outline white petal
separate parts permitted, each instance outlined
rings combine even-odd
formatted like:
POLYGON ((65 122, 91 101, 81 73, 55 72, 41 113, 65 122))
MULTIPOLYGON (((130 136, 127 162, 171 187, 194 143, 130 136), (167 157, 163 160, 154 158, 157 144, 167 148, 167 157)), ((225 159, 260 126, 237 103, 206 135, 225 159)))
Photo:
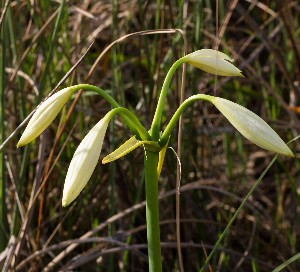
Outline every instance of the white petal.
POLYGON ((251 111, 240 105, 228 100, 221 98, 217 97, 213 97, 211 101, 219 110, 239 132, 250 141, 263 148, 274 152, 288 156, 294 156, 292 152, 284 142, 272 128, 262 119, 257 115, 251 111))
POLYGON ((208 73, 216 75, 225 76, 242 76, 241 71, 228 61, 221 59, 205 57, 197 57, 190 61, 189 63, 194 66, 208 73))
POLYGON ((228 55, 217 50, 209 49, 203 49, 196 51, 188 55, 192 58, 200 56, 205 57, 216 58, 231 61, 229 62, 233 62, 235 61, 228 56, 228 55))
POLYGON ((79 194, 83 189, 86 185, 92 174, 98 162, 103 143, 104 138, 107 128, 109 121, 107 118, 103 118, 95 125, 85 137, 80 144, 75 152, 72 160, 69 167, 66 178, 64 186, 63 193, 62 205, 65 206, 69 205, 72 201, 76 199, 79 194))

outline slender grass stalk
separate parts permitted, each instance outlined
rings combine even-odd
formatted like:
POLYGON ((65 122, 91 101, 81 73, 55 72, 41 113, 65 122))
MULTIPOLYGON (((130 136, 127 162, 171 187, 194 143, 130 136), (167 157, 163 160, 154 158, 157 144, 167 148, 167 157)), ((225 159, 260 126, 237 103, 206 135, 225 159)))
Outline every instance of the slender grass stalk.
MULTIPOLYGON (((115 183, 116 175, 116 170, 115 163, 110 163, 109 166, 109 215, 112 216, 115 214, 115 198, 116 194, 115 193, 116 187, 115 183)), ((112 88, 112 96, 116 98, 116 91, 115 91, 118 87, 119 80, 117 66, 117 58, 118 48, 114 47, 112 49, 112 55, 111 59, 113 75, 112 88)), ((118 13, 118 3, 116 0, 112 0, 112 22, 111 27, 112 39, 115 40, 114 37, 118 28, 117 29, 118 19, 117 15, 118 13)), ((115 125, 112 118, 112 121, 109 125, 110 151, 111 153, 115 149, 116 145, 115 138, 115 125)), ((111 272, 115 270, 114 263, 114 255, 110 255, 108 259, 108 263, 107 272, 111 272)), ((110 224, 108 227, 108 235, 113 237, 114 229, 114 225, 110 224)))
POLYGON ((300 253, 295 254, 294 256, 287 260, 272 271, 273 272, 279 272, 281 271, 289 265, 294 262, 300 258, 300 253))
MULTIPOLYGON (((147 232, 148 249, 149 269, 150 272, 162 271, 161 255, 160 240, 159 217, 158 192, 158 178, 157 173, 158 157, 158 153, 154 153, 146 150, 144 164, 145 162, 145 173, 146 195, 146 210, 147 232)), ((156 109, 150 130, 150 135, 153 141, 158 141, 159 139, 160 130, 161 124, 162 114, 168 90, 172 79, 174 74, 177 69, 184 61, 183 59, 178 59, 172 66, 168 72, 165 79, 161 90, 156 109)))
MULTIPOLYGON (((17 51, 16 40, 14 31, 15 29, 15 25, 16 25, 12 16, 11 9, 10 5, 9 7, 8 5, 7 14, 7 21, 10 40, 10 46, 12 54, 12 62, 13 66, 15 66, 17 58, 17 51)), ((16 235, 20 224, 20 219, 19 215, 18 206, 19 205, 15 204, 13 211, 11 227, 10 226, 10 231, 12 235, 16 235)), ((17 108, 18 109, 19 109, 20 114, 20 118, 23 119, 25 118, 25 111, 24 107, 25 103, 23 103, 22 95, 21 95, 19 100, 19 94, 16 92, 14 92, 14 100, 16 112, 18 112, 17 108)), ((20 190, 22 187, 22 182, 24 177, 22 175, 24 168, 25 167, 24 162, 26 162, 25 158, 27 158, 26 154, 28 150, 27 146, 24 151, 24 156, 22 156, 22 163, 21 167, 20 176, 19 175, 20 180, 19 182, 15 184, 17 192, 20 196, 20 190)), ((19 89, 21 90, 24 83, 22 78, 18 77, 16 77, 16 82, 19 89)))
MULTIPOLYGON (((0 154, 0 238, 1 236, 0 243, 0 251, 4 250, 7 244, 8 238, 8 228, 6 208, 5 195, 6 184, 5 179, 4 156, 3 151, 0 154)), ((0 72, 0 143, 2 143, 4 139, 4 128, 5 130, 4 123, 5 118, 4 111, 4 97, 5 75, 5 69, 6 51, 7 41, 6 36, 7 24, 6 15, 3 19, 3 22, 1 30, 1 38, 2 44, 1 49, 0 72)), ((3 7, 4 5, 4 1, 2 1, 3 7)))
POLYGON ((39 98, 41 98, 43 94, 44 89, 46 85, 46 81, 49 76, 49 67, 53 60, 53 53, 54 45, 56 44, 56 40, 58 31, 62 18, 64 8, 66 0, 62 0, 60 4, 58 16, 55 23, 54 29, 52 34, 50 46, 49 48, 45 66, 41 79, 40 87, 39 98))
MULTIPOLYGON (((137 194, 136 192, 134 204, 138 204, 141 200, 142 196, 142 192, 144 188, 145 178, 145 174, 143 171, 139 185, 137 189, 137 194)), ((127 250, 125 250, 122 257, 122 262, 123 266, 122 268, 122 272, 128 271, 128 264, 129 260, 128 259, 129 251, 127 250)), ((137 214, 136 212, 133 212, 131 219, 131 221, 130 228, 134 226, 136 220, 137 214)), ((129 235, 126 240, 126 244, 129 246, 132 240, 132 235, 129 235)))
POLYGON ((146 150, 145 151, 145 156, 144 160, 145 168, 145 178, 146 200, 146 210, 147 232, 148 249, 149 269, 150 272, 161 272, 162 270, 160 239, 159 216, 158 193, 158 177, 157 173, 158 157, 158 153, 146 150))
POLYGON ((263 178, 274 163, 277 159, 279 155, 275 155, 275 156, 265 169, 258 179, 256 181, 254 184, 251 189, 245 197, 240 205, 229 222, 217 241, 214 246, 212 250, 206 260, 204 264, 200 270, 200 272, 203 272, 205 268, 206 268, 214 254, 224 238, 237 217, 241 210, 245 205, 249 198, 253 193, 262 180, 263 178))

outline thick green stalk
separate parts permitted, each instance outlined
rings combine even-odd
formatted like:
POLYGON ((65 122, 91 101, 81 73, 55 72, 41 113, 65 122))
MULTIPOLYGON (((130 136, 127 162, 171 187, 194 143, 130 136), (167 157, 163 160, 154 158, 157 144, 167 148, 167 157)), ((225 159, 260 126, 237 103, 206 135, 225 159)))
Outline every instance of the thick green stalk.
MULTIPOLYGON (((9 33, 10 40, 10 44, 12 55, 12 66, 16 66, 17 54, 17 48, 15 34, 16 30, 16 26, 18 24, 13 17, 10 6, 8 6, 7 15, 7 21, 9 33)), ((20 212, 16 203, 13 210, 12 221, 10 225, 10 230, 11 234, 16 236, 19 228, 20 222, 20 212)), ((19 109, 19 118, 24 119, 24 115, 25 109, 24 111, 25 104, 23 100, 23 95, 18 94, 18 92, 14 92, 15 107, 19 109)), ((24 151, 25 156, 22 156, 22 161, 20 175, 20 179, 15 185, 17 191, 20 197, 22 193, 21 191, 22 187, 21 185, 23 180, 24 167, 24 163, 27 158, 26 153, 28 153, 28 147, 26 147, 24 151)), ((19 90, 23 90, 22 89, 24 85, 24 80, 20 77, 16 77, 16 83, 19 90)))
POLYGON ((158 188, 158 177, 157 173, 158 157, 158 153, 145 150, 145 157, 144 161, 145 167, 145 179, 146 201, 146 210, 147 232, 148 249, 149 271, 152 272, 161 272, 162 270, 160 239, 159 217, 158 188))
POLYGON ((165 104, 165 102, 168 90, 173 76, 177 68, 184 62, 184 61, 183 57, 174 63, 168 72, 164 81, 158 101, 158 102, 154 116, 150 131, 151 136, 154 141, 158 141, 159 137, 160 130, 161 124, 162 114, 165 104))

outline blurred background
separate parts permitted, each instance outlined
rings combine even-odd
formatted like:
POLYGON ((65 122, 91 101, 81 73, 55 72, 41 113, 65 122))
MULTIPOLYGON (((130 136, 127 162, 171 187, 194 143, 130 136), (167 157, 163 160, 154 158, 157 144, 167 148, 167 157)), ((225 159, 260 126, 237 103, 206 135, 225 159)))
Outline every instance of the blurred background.
MULTIPOLYGON (((107 132, 99 163, 89 183, 74 203, 65 209, 61 207, 62 190, 68 166, 75 150, 85 135, 110 109, 110 105, 94 93, 86 91, 75 94, 49 128, 34 142, 17 150, 16 144, 26 124, 16 130, 23 121, 47 95, 58 89, 80 83, 92 84, 108 91, 119 103, 135 112, 149 130, 162 83, 172 64, 184 54, 185 46, 188 53, 204 48, 215 48, 231 56, 246 78, 228 78, 209 75, 191 66, 187 66, 183 78, 185 82, 184 99, 199 92, 229 99, 248 108, 266 120, 286 142, 299 135, 300 91, 300 2, 291 0, 256 1, 252 0, 208 1, 159 0, 153 1, 126 0, 96 1, 23 1, 1 0, 0 132, 1 149, 0 158, 0 198, 1 202, 0 265, 4 271, 147 271, 147 244, 145 222, 143 167, 143 148, 138 149, 113 163, 102 166, 101 159, 132 136, 119 118, 115 118, 107 132)), ((180 199, 181 221, 181 245, 185 271, 199 271, 209 253, 248 191, 275 155, 261 149, 242 137, 210 103, 196 103, 184 113, 181 128, 181 188, 180 199)), ((300 246, 299 143, 295 141, 289 145, 296 157, 290 158, 280 156, 268 172, 241 212, 205 271, 271 271, 299 252, 300 246)), ((178 256, 176 246, 175 202, 177 157, 172 150, 168 149, 159 183, 162 253, 164 271, 178 271, 178 256)), ((163 121, 166 125, 180 103, 182 78, 182 68, 176 72, 169 91, 163 121)), ((281 271, 300 271, 300 263, 297 259, 281 271)), ((178 150, 177 129, 170 140, 170 146, 178 150)))

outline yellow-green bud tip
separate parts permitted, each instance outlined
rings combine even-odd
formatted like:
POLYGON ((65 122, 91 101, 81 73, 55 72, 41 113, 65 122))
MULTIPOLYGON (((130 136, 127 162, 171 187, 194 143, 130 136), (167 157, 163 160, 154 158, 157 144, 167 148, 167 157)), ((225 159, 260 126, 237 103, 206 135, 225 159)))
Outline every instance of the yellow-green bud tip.
POLYGON ((68 205, 67 201, 63 199, 62 202, 62 206, 64 207, 68 206, 68 205))

